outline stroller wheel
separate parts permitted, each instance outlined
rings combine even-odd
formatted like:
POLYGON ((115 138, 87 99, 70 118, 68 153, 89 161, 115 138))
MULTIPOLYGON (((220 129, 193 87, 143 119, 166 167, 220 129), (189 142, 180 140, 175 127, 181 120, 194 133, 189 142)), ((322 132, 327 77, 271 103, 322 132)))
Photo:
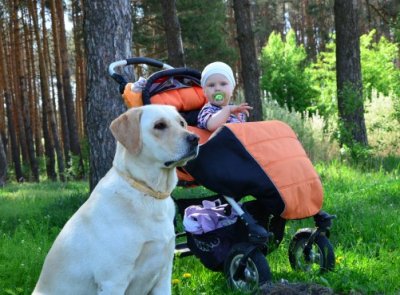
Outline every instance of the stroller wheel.
POLYGON ((289 259, 291 266, 294 270, 298 270, 306 272, 319 271, 323 272, 326 271, 333 270, 335 265, 335 257, 333 247, 327 237, 323 235, 318 235, 309 249, 306 248, 307 243, 312 233, 312 229, 302 229, 295 234, 290 243, 289 248, 289 259))
POLYGON ((249 251, 253 246, 247 243, 240 243, 233 246, 228 256, 225 261, 224 270, 226 276, 230 287, 239 291, 244 294, 247 293, 253 293, 258 290, 259 287, 265 283, 272 280, 270 269, 267 261, 265 257, 258 248, 255 248, 248 256, 247 260, 244 265, 241 265, 242 259, 249 251))

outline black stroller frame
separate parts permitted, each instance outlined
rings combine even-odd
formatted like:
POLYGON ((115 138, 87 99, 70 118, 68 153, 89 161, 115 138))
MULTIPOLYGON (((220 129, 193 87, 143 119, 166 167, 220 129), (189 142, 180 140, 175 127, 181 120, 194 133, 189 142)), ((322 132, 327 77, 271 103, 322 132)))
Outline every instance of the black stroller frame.
MULTIPOLYGON (((183 217, 185 209, 190 205, 199 205, 203 199, 212 200, 219 199, 228 204, 230 209, 235 211, 239 217, 238 221, 234 224, 225 228, 221 228, 203 235, 196 235, 186 232, 180 232, 176 233, 177 242, 175 252, 177 257, 185 257, 195 255, 210 270, 224 272, 230 286, 245 293, 255 291, 262 285, 273 280, 267 260, 265 256, 278 247, 282 240, 284 235, 286 220, 275 212, 259 212, 260 208, 257 199, 239 204, 237 196, 229 196, 218 191, 216 195, 198 199, 178 199, 173 197, 177 205, 178 213, 183 217), (211 243, 215 243, 213 239, 224 239, 223 260, 216 263, 214 257, 208 257, 213 254, 202 251, 197 246, 199 242, 206 243, 211 236, 211 243), (262 220, 257 218, 263 216, 262 220)), ((310 271, 314 265, 321 271, 329 271, 334 269, 335 261, 334 251, 329 239, 332 221, 336 216, 320 210, 317 214, 313 215, 315 228, 304 228, 297 231, 290 241, 288 254, 290 264, 294 270, 310 271)), ((144 57, 135 57, 124 60, 117 61, 109 65, 109 74, 119 85, 121 95, 126 91, 128 81, 121 74, 116 71, 117 67, 148 65, 160 69, 148 78, 147 82, 142 94, 143 104, 150 104, 152 95, 163 89, 154 90, 152 83, 164 75, 171 76, 176 74, 192 81, 183 87, 190 87, 191 83, 200 85, 200 73, 194 70, 183 68, 174 68, 160 61, 144 57)), ((198 110, 194 113, 184 111, 183 115, 188 122, 193 124, 193 117, 197 117, 198 110)), ((196 184, 196 182, 181 181, 177 184, 184 187, 196 184)), ((221 251, 216 254, 221 256, 221 251)))

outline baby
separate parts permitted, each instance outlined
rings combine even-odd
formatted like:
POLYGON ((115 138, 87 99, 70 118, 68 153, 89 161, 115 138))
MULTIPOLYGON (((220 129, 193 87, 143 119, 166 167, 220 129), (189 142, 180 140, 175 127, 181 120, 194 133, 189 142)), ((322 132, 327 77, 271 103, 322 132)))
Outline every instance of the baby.
POLYGON ((222 62, 213 62, 205 67, 201 75, 201 85, 208 101, 201 110, 198 116, 198 127, 204 129, 211 131, 214 131, 225 123, 239 123, 245 121, 252 107, 246 103, 242 103, 238 105, 230 104, 230 101, 236 84, 232 70, 230 66, 222 62))

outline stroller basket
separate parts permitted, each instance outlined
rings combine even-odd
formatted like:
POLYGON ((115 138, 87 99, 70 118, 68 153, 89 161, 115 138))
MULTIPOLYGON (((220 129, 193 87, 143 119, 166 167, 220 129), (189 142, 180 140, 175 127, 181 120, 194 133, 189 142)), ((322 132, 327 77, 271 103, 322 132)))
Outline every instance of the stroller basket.
POLYGON ((240 242, 246 241, 246 232, 242 223, 239 220, 233 224, 199 235, 190 233, 187 233, 187 245, 193 254, 201 261, 204 266, 213 271, 223 271, 224 263, 233 245, 240 242))

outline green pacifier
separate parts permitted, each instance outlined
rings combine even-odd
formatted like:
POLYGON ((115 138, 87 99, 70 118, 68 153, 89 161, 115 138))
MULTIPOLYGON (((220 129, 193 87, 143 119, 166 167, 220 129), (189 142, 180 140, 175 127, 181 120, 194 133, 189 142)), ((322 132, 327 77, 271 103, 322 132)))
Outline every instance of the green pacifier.
POLYGON ((224 100, 225 96, 226 95, 222 92, 216 92, 213 96, 213 98, 214 100, 219 102, 224 100))

